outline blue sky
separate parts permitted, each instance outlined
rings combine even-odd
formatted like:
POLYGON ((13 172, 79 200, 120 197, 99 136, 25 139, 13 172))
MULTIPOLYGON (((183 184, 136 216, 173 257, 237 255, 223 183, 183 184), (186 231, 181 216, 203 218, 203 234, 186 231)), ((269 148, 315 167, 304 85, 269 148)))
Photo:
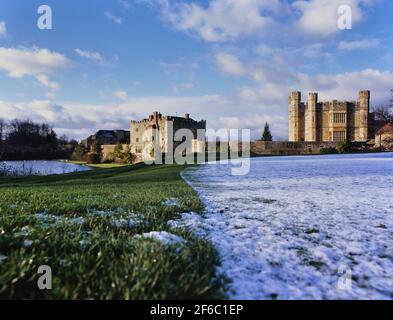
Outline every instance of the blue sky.
POLYGON ((390 21, 393 10, 393 2, 386 0, 312 0, 296 1, 274 0, 216 0, 194 1, 162 0, 94 0, 74 1, 0 0, 0 118, 11 119, 16 117, 51 122, 59 133, 64 133, 71 137, 81 138, 98 129, 128 128, 129 120, 145 117, 154 110, 167 114, 183 114, 190 111, 192 118, 207 119, 209 127, 249 128, 253 130, 253 137, 258 137, 265 122, 270 122, 275 138, 284 139, 287 133, 287 98, 291 90, 312 91, 319 91, 321 99, 356 99, 358 90, 371 89, 373 105, 385 103, 393 86, 393 25, 390 21), (37 26, 37 8, 45 3, 52 8, 53 30, 40 30, 37 26), (348 3, 352 12, 353 25, 351 30, 338 30, 337 25, 337 8, 348 3))

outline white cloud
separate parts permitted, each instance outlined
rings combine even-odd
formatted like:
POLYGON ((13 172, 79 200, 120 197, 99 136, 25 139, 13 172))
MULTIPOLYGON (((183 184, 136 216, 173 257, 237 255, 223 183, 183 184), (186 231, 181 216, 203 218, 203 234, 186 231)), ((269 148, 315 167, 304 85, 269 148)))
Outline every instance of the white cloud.
POLYGON ((268 46, 269 45, 262 44, 257 47, 257 51, 260 55, 265 56, 269 56, 276 53, 280 51, 279 49, 268 46))
MULTIPOLYGON (((256 81, 254 86, 239 88, 238 95, 172 96, 158 96, 130 97, 119 90, 120 103, 98 104, 86 104, 69 101, 54 104, 48 101, 34 101, 30 103, 16 103, 0 102, 0 114, 8 119, 19 118, 29 118, 35 121, 46 121, 53 124, 59 134, 66 134, 71 137, 84 138, 99 129, 128 129, 130 120, 144 118, 154 111, 159 111, 166 115, 182 115, 188 112, 195 119, 205 119, 209 128, 246 128, 251 129, 253 138, 260 138, 261 131, 266 121, 270 124, 274 137, 280 139, 286 139, 288 123, 287 116, 289 93, 294 90, 302 91, 304 100, 308 91, 319 91, 320 101, 333 99, 356 100, 359 90, 366 89, 371 90, 371 99, 372 105, 378 105, 388 101, 393 80, 393 72, 371 69, 335 74, 323 74, 311 75, 295 72, 288 74, 289 81, 283 81, 278 77, 269 77, 271 70, 265 69, 265 77, 269 80, 256 81)), ((254 80, 251 68, 249 67, 247 75, 254 80)))
POLYGON ((102 56, 99 52, 89 51, 84 50, 77 48, 73 50, 78 56, 94 61, 99 62, 103 62, 104 60, 102 56))
POLYGON ((116 91, 115 93, 114 91, 114 96, 119 99, 123 101, 127 100, 128 99, 128 95, 127 92, 123 91, 116 91))
POLYGON ((204 5, 197 1, 181 2, 169 0, 139 0, 139 2, 160 7, 163 18, 174 28, 209 42, 229 41, 250 36, 255 37, 268 37, 272 35, 277 36, 283 31, 297 36, 312 35, 325 37, 339 32, 337 25, 338 17, 338 8, 342 5, 349 5, 352 10, 352 20, 355 25, 364 20, 366 13, 365 7, 378 2, 379 0, 299 0, 295 1, 275 0, 208 0, 204 5))
POLYGON ((338 49, 341 50, 346 50, 365 49, 378 47, 380 44, 380 40, 378 39, 361 39, 363 40, 349 41, 341 41, 339 44, 338 49))
POLYGON ((54 97, 54 92, 55 92, 59 89, 59 85, 57 82, 51 81, 49 79, 47 75, 43 74, 38 74, 40 75, 36 75, 36 79, 37 79, 39 83, 48 88, 51 90, 50 94, 47 96, 54 97))
POLYGON ((351 8, 352 14, 352 22, 355 24, 361 22, 364 18, 365 14, 364 5, 370 5, 376 2, 375 0, 345 0, 347 1, 339 0, 303 0, 292 3, 294 8, 300 11, 301 15, 300 19, 296 23, 301 32, 318 36, 326 36, 338 33, 340 30, 337 25, 338 17, 339 19, 338 10, 341 5, 347 5, 351 8))
POLYGON ((6 27, 6 23, 4 21, 0 21, 0 36, 2 36, 6 35, 7 31, 6 27))
POLYGON ((111 12, 107 11, 105 12, 104 13, 105 17, 117 24, 121 24, 123 23, 123 19, 112 14, 111 12))
POLYGON ((25 76, 34 76, 44 74, 49 74, 55 71, 66 67, 69 63, 68 59, 62 54, 45 49, 33 48, 29 49, 25 48, 8 48, 0 47, 0 70, 6 71, 11 78, 21 78, 25 76))
POLYGON ((10 78, 22 78, 28 76, 32 76, 42 85, 46 87, 50 90, 49 95, 53 97, 55 91, 59 89, 58 83, 54 82, 49 79, 49 75, 66 67, 69 65, 69 60, 62 54, 45 49, 33 48, 30 49, 26 48, 8 48, 0 47, 0 70, 4 70, 10 78))
POLYGON ((183 82, 185 83, 175 84, 177 85, 173 86, 173 90, 175 93, 179 93, 184 90, 190 90, 194 88, 194 84, 191 82, 183 82))
POLYGON ((268 28, 274 22, 270 15, 274 14, 280 14, 284 7, 284 3, 279 0, 243 0, 239 1, 229 0, 210 0, 206 7, 196 2, 186 3, 177 3, 173 4, 169 1, 162 0, 158 2, 161 6, 164 17, 175 29, 191 33, 207 41, 224 41, 234 39, 243 36, 255 35, 262 32, 266 32, 268 28))
POLYGON ((221 53, 216 55, 216 62, 218 67, 222 72, 235 76, 242 76, 246 74, 247 70, 235 55, 223 53, 221 53))

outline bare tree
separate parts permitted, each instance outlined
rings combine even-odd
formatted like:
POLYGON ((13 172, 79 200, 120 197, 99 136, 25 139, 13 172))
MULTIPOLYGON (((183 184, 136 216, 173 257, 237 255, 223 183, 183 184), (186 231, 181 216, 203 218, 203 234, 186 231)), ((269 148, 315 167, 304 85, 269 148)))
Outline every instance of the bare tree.
POLYGON ((0 117, 0 144, 2 143, 5 137, 3 136, 5 136, 5 132, 6 122, 2 119, 0 117))
POLYGON ((390 107, 383 106, 381 105, 382 106, 377 106, 374 110, 375 115, 377 120, 381 121, 385 123, 393 122, 393 113, 390 107))
POLYGON ((393 89, 391 89, 390 93, 391 91, 391 96, 389 102, 389 108, 392 109, 393 109, 393 89))

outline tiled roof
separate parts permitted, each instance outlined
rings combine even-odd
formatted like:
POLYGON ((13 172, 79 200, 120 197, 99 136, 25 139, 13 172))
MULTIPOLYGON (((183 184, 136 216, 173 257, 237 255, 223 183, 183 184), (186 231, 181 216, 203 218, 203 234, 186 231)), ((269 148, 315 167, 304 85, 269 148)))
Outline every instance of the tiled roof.
POLYGON ((377 135, 381 134, 392 133, 393 135, 393 123, 388 123, 386 124, 382 127, 382 128, 378 130, 377 135))

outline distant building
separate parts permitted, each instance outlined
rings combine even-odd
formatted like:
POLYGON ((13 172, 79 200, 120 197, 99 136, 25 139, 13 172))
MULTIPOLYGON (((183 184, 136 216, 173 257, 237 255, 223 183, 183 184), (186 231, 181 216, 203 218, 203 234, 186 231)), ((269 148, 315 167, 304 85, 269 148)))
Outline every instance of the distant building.
POLYGON ((146 151, 155 144, 158 144, 162 153, 173 152, 182 141, 175 141, 174 136, 179 129, 189 129, 192 133, 192 152, 203 152, 204 150, 206 127, 206 121, 204 120, 198 121, 191 119, 188 113, 183 117, 171 116, 163 116, 161 113, 155 112, 147 118, 139 121, 131 121, 131 127, 130 134, 131 138, 130 143, 131 152, 137 156, 139 160, 145 160, 146 156, 146 151))
POLYGON ((378 148, 382 148, 388 150, 393 150, 393 123, 388 123, 383 126, 380 130, 378 130, 375 136, 375 147, 378 148))
POLYGON ((101 145, 115 145, 119 143, 124 144, 129 144, 130 140, 130 131, 122 130, 99 130, 94 134, 83 140, 80 142, 86 147, 84 148, 90 149, 91 145, 96 141, 101 145))
POLYGON ((354 142, 366 142, 370 139, 374 138, 373 122, 374 114, 370 113, 370 91, 360 91, 358 101, 339 101, 335 100, 327 102, 318 102, 318 93, 309 93, 307 102, 301 102, 301 92, 292 92, 289 98, 289 142, 343 142, 347 141, 354 142))

